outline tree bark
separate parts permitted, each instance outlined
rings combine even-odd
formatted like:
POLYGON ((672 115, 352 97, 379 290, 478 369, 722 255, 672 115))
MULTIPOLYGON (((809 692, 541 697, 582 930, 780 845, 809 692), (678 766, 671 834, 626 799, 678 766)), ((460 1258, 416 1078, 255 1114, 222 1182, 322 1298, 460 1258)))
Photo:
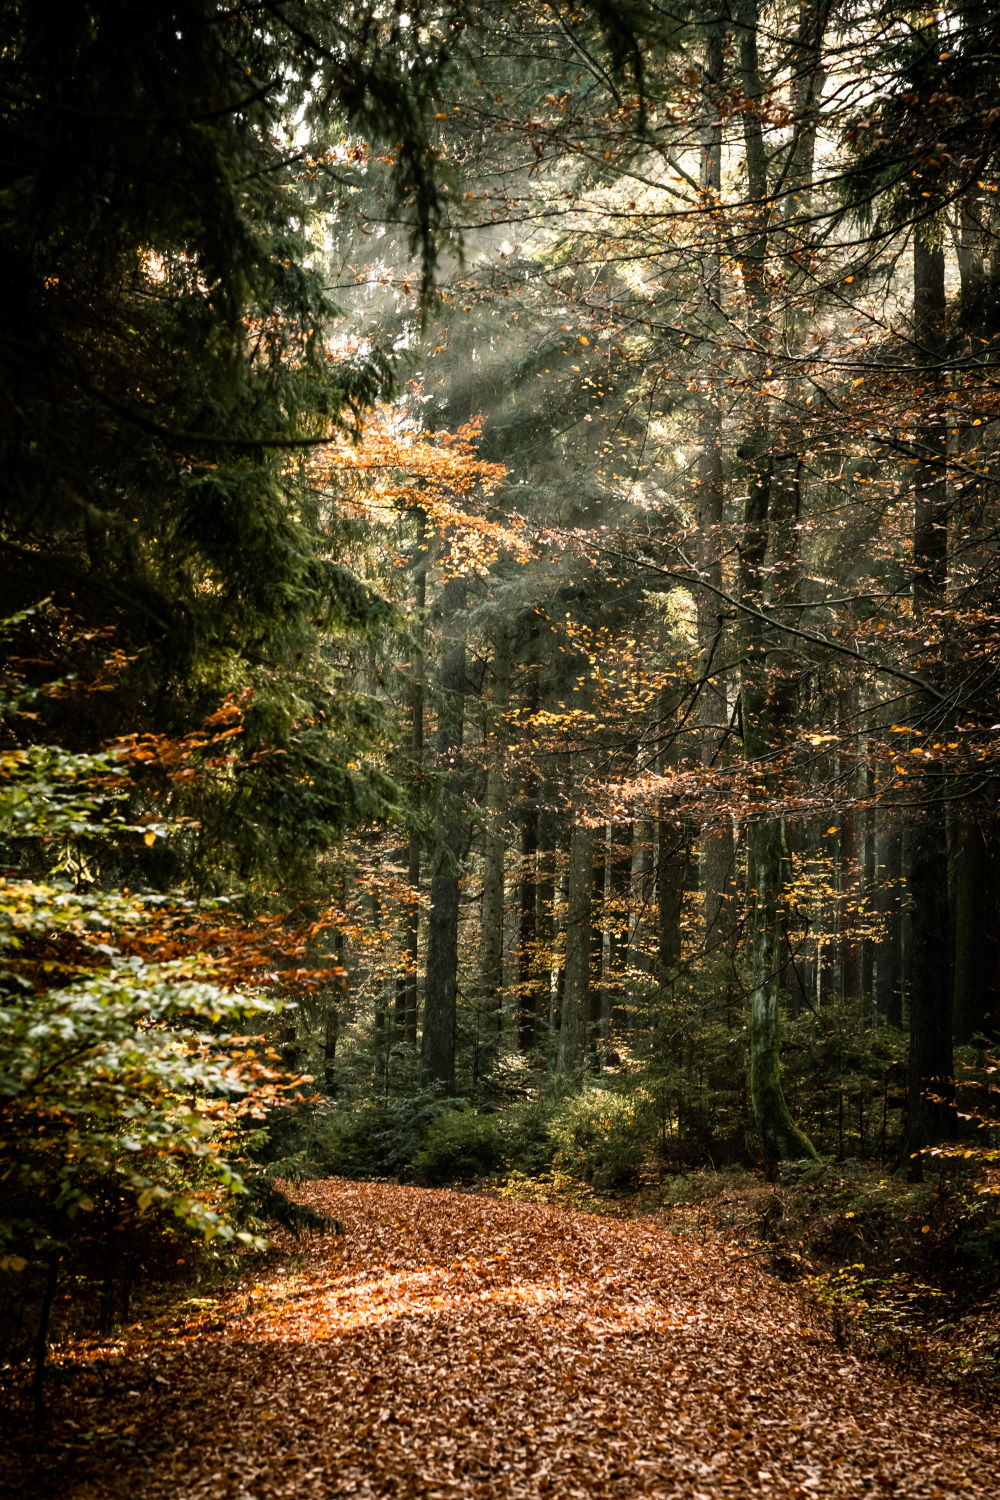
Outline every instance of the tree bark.
MULTIPOLYGON (((908 878, 912 918, 912 935, 906 988, 909 1000, 907 1112, 904 1147, 911 1178, 920 1178, 921 1149, 955 1133, 952 1033, 951 948, 948 902, 948 848, 940 768, 926 763, 920 787, 925 804, 910 828, 908 878)), ((913 552, 913 607, 918 636, 923 636, 922 623, 946 604, 948 531, 947 428, 934 424, 924 432, 915 473, 913 552)), ((925 225, 917 225, 913 241, 913 313, 915 361, 922 363, 943 353, 946 304, 944 248, 924 241, 925 225)), ((913 703, 914 718, 923 719, 928 706, 920 696, 913 703)))
POLYGON ((586 1054, 590 983, 594 832, 577 817, 573 825, 570 842, 566 915, 564 975, 558 1050, 558 1072, 573 1075, 583 1067, 586 1054))
POLYGON ((787 854, 781 822, 773 820, 751 825, 748 836, 753 883, 750 893, 752 934, 750 961, 750 1088, 752 1104, 766 1159, 772 1162, 817 1157, 813 1145, 792 1119, 782 1086, 780 1070, 780 998, 777 981, 784 964, 781 897, 786 881, 787 854))
POLYGON ((477 969, 477 1000, 487 1036, 487 1053, 494 1055, 500 1045, 503 1030, 506 816, 509 799, 504 761, 507 743, 507 719, 513 662, 510 639, 501 625, 495 633, 493 660, 493 693, 484 734, 487 785, 484 803, 484 825, 482 843, 482 888, 477 969))
POLYGON ((658 966, 661 977, 666 979, 675 974, 681 958, 682 918, 684 896, 687 886, 691 834, 689 826, 661 816, 657 824, 657 868, 658 966))
MULTIPOLYGON (((424 1014, 421 1054, 422 1066, 428 1077, 450 1092, 454 1088, 460 886, 461 868, 469 847, 468 819, 463 798, 464 769, 462 759, 464 728, 464 702, 467 689, 465 640, 455 637, 441 660, 436 757, 439 786, 439 836, 432 863, 427 941, 424 1014)), ((445 586, 439 608, 443 619, 453 621, 466 605, 466 585, 463 579, 451 579, 445 586)))
MULTIPOLYGON (((699 591, 696 601, 699 662, 702 679, 698 703, 701 761, 706 768, 715 764, 722 753, 729 720, 726 663, 728 645, 725 614, 715 590, 723 587, 722 557, 725 498, 722 397, 712 384, 699 417, 700 449, 697 459, 697 573, 710 587, 699 591)), ((731 823, 703 828, 699 840, 700 883, 703 894, 703 938, 706 954, 719 949, 730 955, 735 938, 734 839, 731 823)), ((721 119, 725 32, 716 24, 707 39, 703 72, 703 108, 706 116, 701 132, 700 189, 704 205, 720 203, 723 137, 721 119)), ((721 291, 721 217, 713 214, 706 219, 706 240, 701 257, 702 317, 710 327, 717 322, 721 291)))
MULTIPOLYGON (((747 101, 743 114, 749 208, 742 273, 752 311, 755 375, 760 384, 759 409, 752 417, 740 454, 746 465, 747 488, 740 560, 740 596, 754 608, 740 615, 741 713, 744 753, 767 798, 778 790, 765 766, 783 746, 797 721, 797 663, 787 655, 785 639, 771 628, 761 606, 777 610, 796 603, 799 571, 798 525, 799 469, 778 471, 772 448, 771 415, 763 362, 774 334, 771 301, 766 278, 770 251, 767 166, 762 123, 763 88, 758 58, 759 0, 745 0, 740 41, 741 82, 747 101)), ((816 1156, 810 1141, 792 1120, 782 1088, 780 1068, 780 989, 787 958, 782 899, 788 876, 788 856, 781 816, 762 816, 748 827, 750 1090, 755 1119, 768 1161, 816 1156)))
POLYGON ((875 998, 877 1010, 887 1023, 901 1030, 903 1026, 902 986, 903 982, 902 833, 898 819, 890 809, 877 838, 877 904, 881 930, 875 957, 875 998))
POLYGON ((954 939, 953 988, 954 1035, 957 1043, 967 1044, 977 1037, 992 1037, 997 1019, 998 938, 996 928, 996 879, 995 860, 982 823, 962 810, 955 818, 951 833, 952 906, 954 939))
MULTIPOLYGON (((414 595, 413 664, 409 690, 410 736, 407 770, 411 795, 419 796, 424 767, 426 588, 429 559, 426 536, 426 516, 422 510, 416 510, 417 530, 414 553, 414 595)), ((405 970, 397 982, 395 1012, 395 1036, 412 1051, 416 1050, 418 1022, 418 972, 420 915, 419 894, 422 869, 422 841, 418 829, 411 826, 406 851, 407 883, 414 895, 405 914, 404 950, 405 970)))

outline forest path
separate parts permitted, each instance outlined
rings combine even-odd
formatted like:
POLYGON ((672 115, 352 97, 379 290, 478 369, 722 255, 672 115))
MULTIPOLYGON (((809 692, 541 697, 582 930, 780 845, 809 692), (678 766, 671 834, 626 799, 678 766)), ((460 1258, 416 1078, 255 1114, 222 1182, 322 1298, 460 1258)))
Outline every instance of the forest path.
POLYGON ((1000 1493, 1000 1438, 988 1414, 941 1387, 890 1373, 841 1351, 803 1323, 795 1294, 730 1247, 682 1238, 649 1224, 443 1191, 335 1181, 306 1185, 296 1196, 342 1219, 345 1237, 311 1237, 285 1269, 250 1282, 171 1331, 135 1330, 117 1345, 87 1356, 105 1370, 106 1393, 84 1379, 91 1403, 57 1397, 51 1457, 13 1493, 73 1500, 330 1500, 334 1497, 426 1497, 431 1500, 657 1496, 691 1499, 879 1496, 983 1500, 1000 1493))

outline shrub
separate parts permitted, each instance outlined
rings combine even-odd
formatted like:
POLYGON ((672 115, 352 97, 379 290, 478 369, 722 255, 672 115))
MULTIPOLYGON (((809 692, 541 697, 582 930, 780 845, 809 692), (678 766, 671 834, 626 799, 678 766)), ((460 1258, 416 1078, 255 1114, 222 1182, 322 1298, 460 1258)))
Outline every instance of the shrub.
POLYGON ((505 1164, 506 1150, 501 1115, 480 1115, 467 1107, 440 1112, 427 1129, 422 1146, 413 1156, 412 1166, 419 1179, 431 1185, 441 1185, 454 1182, 470 1182, 493 1175, 505 1164))
POLYGON ((579 1092, 566 1096, 555 1107, 547 1129, 553 1148, 552 1160, 554 1168, 600 1188, 616 1188, 634 1185, 639 1179, 641 1168, 650 1151, 650 1097, 647 1091, 635 1087, 628 1093, 594 1084, 586 1084, 579 1092))

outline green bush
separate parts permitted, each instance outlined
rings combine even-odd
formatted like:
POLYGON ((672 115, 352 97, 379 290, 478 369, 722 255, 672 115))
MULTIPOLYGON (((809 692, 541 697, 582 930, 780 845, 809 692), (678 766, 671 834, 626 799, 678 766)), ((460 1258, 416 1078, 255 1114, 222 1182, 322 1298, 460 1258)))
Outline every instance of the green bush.
POLYGON ((480 1115, 467 1107, 440 1113, 427 1129, 422 1146, 413 1156, 412 1167, 421 1181, 431 1185, 441 1185, 454 1182, 469 1182, 494 1175, 506 1162, 506 1144, 500 1115, 480 1115))
POLYGON ((555 1168, 601 1189, 634 1186, 639 1181, 642 1167, 651 1150, 651 1117, 649 1092, 637 1086, 627 1093, 594 1084, 587 1084, 578 1092, 567 1096, 555 1107, 547 1130, 553 1147, 552 1161, 555 1168))
POLYGON ((791 1109, 821 1154, 844 1158, 892 1160, 898 1149, 902 1112, 894 1107, 904 1087, 906 1046, 904 1033, 873 1018, 871 1004, 866 998, 826 1002, 820 1010, 804 1012, 784 1025, 783 1081, 791 1109))
POLYGON ((317 1175, 336 1175, 359 1179, 406 1174, 412 1169, 430 1128, 439 1117, 454 1110, 457 1101, 445 1099, 436 1087, 411 1087, 400 1092, 325 1106, 313 1119, 304 1150, 320 1169, 317 1175))
POLYGON ((510 1105, 496 1116, 504 1143, 504 1167, 531 1176, 543 1172, 551 1165, 556 1147, 553 1137, 553 1121, 558 1108, 557 1104, 548 1099, 525 1099, 510 1105))

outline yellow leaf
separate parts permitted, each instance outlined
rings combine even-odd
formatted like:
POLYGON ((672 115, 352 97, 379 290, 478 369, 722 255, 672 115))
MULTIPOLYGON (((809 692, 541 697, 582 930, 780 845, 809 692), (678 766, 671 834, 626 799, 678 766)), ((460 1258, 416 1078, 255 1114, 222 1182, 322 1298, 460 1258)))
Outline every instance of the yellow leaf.
POLYGON ((151 847, 155 842, 157 836, 155 830, 149 830, 144 834, 143 839, 144 844, 148 847, 151 847))

